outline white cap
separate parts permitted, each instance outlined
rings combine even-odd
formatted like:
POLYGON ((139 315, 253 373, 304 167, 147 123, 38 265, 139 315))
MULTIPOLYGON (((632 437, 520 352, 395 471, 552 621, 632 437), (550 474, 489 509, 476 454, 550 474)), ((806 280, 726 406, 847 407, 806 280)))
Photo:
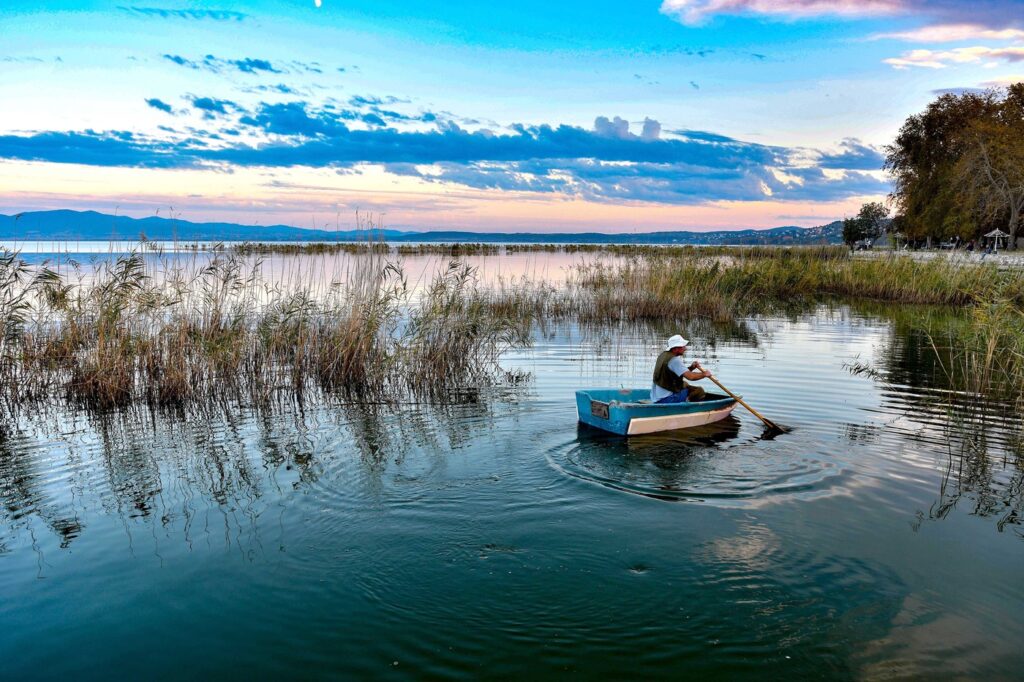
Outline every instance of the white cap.
POLYGON ((666 346, 666 350, 671 350, 677 347, 684 347, 688 345, 689 341, 680 335, 677 334, 671 337, 668 341, 666 346))

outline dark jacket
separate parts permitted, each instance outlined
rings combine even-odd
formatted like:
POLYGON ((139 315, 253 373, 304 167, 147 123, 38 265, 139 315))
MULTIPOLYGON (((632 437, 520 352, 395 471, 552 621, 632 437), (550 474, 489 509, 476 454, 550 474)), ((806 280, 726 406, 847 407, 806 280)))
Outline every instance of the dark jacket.
POLYGON ((654 370, 653 377, 653 382, 658 386, 675 394, 689 387, 682 377, 678 375, 668 366, 670 361, 676 356, 670 351, 664 351, 658 356, 654 370))

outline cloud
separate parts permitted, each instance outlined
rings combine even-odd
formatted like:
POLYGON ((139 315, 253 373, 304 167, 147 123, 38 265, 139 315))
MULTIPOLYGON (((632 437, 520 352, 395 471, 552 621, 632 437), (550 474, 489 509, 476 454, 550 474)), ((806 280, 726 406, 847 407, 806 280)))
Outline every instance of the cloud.
POLYGON ((392 165, 387 169, 398 174, 410 175, 430 183, 452 183, 480 189, 568 194, 593 201, 637 201, 667 204, 700 204, 709 201, 758 201, 772 197, 785 200, 832 200, 857 195, 881 194, 889 191, 888 185, 865 173, 846 172, 832 179, 818 169, 808 169, 776 174, 770 168, 701 166, 684 162, 670 163, 645 162, 626 164, 593 159, 546 159, 506 163, 480 162, 465 164, 446 162, 422 169, 414 165, 392 165))
POLYGON ((118 6, 118 10, 135 16, 151 18, 199 20, 228 21, 234 21, 238 22, 246 20, 250 16, 241 12, 225 10, 179 9, 172 9, 149 7, 125 6, 118 6))
POLYGON ((382 97, 376 96, 365 96, 357 95, 349 98, 349 104, 356 107, 371 106, 392 105, 402 103, 409 103, 409 100, 391 96, 386 96, 382 97))
POLYGON ((927 26, 908 31, 878 34, 871 37, 872 40, 891 39, 911 42, 928 43, 956 42, 970 40, 1024 40, 1024 30, 1011 28, 993 29, 977 24, 938 24, 940 25, 927 26))
POLYGON ((968 3, 961 0, 663 0, 660 11, 690 25, 698 25, 717 15, 755 15, 784 19, 803 19, 823 17, 863 18, 881 16, 897 16, 916 17, 935 25, 970 24, 999 30, 1019 27, 1024 19, 1024 4, 1019 0, 974 0, 968 3))
POLYGON ((686 24, 697 25, 716 15, 763 15, 790 18, 801 18, 823 16, 874 16, 900 13, 905 10, 905 2, 901 0, 663 0, 660 12, 677 18, 686 24))
POLYGON ((598 136, 613 138, 625 140, 631 138, 628 121, 617 116, 611 121, 607 117, 601 116, 595 120, 594 131, 598 136))
POLYGON ((167 60, 178 65, 194 69, 199 69, 199 64, 191 60, 185 58, 179 55, 163 54, 162 57, 167 60))
MULTIPOLYGON (((195 70, 204 70, 219 74, 225 70, 236 70, 243 73, 249 74, 268 73, 279 74, 288 73, 285 69, 277 67, 268 60, 264 59, 248 57, 237 59, 223 59, 209 54, 199 60, 191 59, 179 55, 163 54, 163 58, 177 65, 195 70)), ((315 68, 300 62, 293 62, 308 70, 315 68)))
POLYGON ((166 113, 173 113, 173 108, 168 104, 159 99, 155 98, 145 99, 146 104, 155 109, 162 111, 166 113))
MULTIPOLYGON (((289 64, 295 69, 300 71, 304 71, 308 73, 323 74, 323 66, 318 62, 305 62, 292 60, 289 64)), ((344 71, 344 68, 339 70, 344 71)))
POLYGON ((984 82, 981 85, 986 88, 1004 88, 1015 84, 1024 83, 1024 74, 1017 74, 1019 75, 1006 76, 984 82))
POLYGON ((661 124, 656 120, 648 118, 644 119, 641 135, 641 139, 650 141, 660 139, 662 128, 661 124))
POLYGON ((243 117, 240 122, 244 125, 259 128, 268 133, 276 135, 310 137, 343 135, 349 131, 342 121, 344 116, 332 112, 322 111, 312 114, 308 111, 306 103, 300 102, 271 104, 262 103, 256 113, 243 117))
POLYGON ((324 137, 338 136, 349 133, 348 123, 359 122, 372 127, 385 127, 390 122, 432 122, 437 120, 436 114, 426 113, 416 116, 411 116, 388 110, 372 105, 363 110, 351 108, 339 108, 333 107, 313 111, 306 102, 297 101, 284 103, 260 103, 253 112, 246 114, 239 121, 242 125, 257 128, 264 132, 277 136, 324 137))
POLYGON ((216 114, 226 115, 232 110, 240 110, 239 105, 232 101, 208 97, 203 97, 189 96, 188 98, 194 108, 204 113, 204 117, 208 119, 214 119, 216 114))
POLYGON ((946 95, 952 95, 959 96, 967 94, 983 94, 986 90, 983 88, 969 87, 954 87, 952 88, 947 88, 932 90, 932 94, 939 96, 946 95))
POLYGON ((998 61, 1017 62, 1024 61, 1024 46, 994 48, 981 46, 955 48, 950 50, 935 51, 926 49, 911 50, 896 58, 890 58, 882 61, 897 69, 918 68, 944 69, 950 64, 958 64, 975 63, 985 60, 992 62, 998 61))
POLYGON ((863 170, 878 170, 882 168, 884 161, 884 156, 877 148, 864 144, 854 138, 846 138, 840 145, 840 151, 836 153, 826 153, 821 155, 817 163, 818 167, 830 169, 863 170))
POLYGON ((195 161, 188 158, 177 144, 139 138, 127 131, 110 131, 101 133, 90 130, 82 132, 44 132, 29 136, 0 136, 0 158, 107 167, 181 168, 196 165, 195 161))
MULTIPOLYGON (((499 135, 489 130, 467 131, 452 121, 440 121, 435 130, 400 130, 384 127, 355 130, 345 122, 351 116, 364 123, 365 112, 353 110, 314 110, 302 102, 263 105, 238 119, 250 140, 256 132, 269 136, 257 145, 226 141, 239 131, 234 125, 218 134, 192 130, 190 137, 162 141, 120 132, 46 132, 33 135, 0 137, 0 158, 110 166, 187 168, 286 167, 331 168, 358 172, 363 165, 379 165, 393 173, 415 177, 427 183, 452 183, 480 189, 558 193, 600 201, 639 201, 672 204, 697 204, 719 200, 736 201, 830 199, 888 192, 888 185, 861 169, 874 168, 873 150, 855 140, 844 140, 838 153, 821 155, 822 167, 807 164, 807 150, 768 146, 703 131, 673 131, 666 136, 659 122, 646 118, 637 135, 623 118, 598 117, 592 129, 565 125, 511 126, 512 133, 499 135)), ((223 115, 237 105, 225 100, 193 98, 193 107, 223 115)))
POLYGON ((245 58, 238 60, 229 60, 226 62, 234 66, 240 71, 244 73, 255 73, 259 71, 274 73, 284 73, 276 68, 268 61, 263 59, 245 58))
POLYGON ((283 83, 270 85, 263 84, 244 88, 243 91, 249 93, 263 93, 270 92, 289 95, 302 95, 303 93, 295 88, 283 83))
POLYGON ((968 24, 998 30, 1010 28, 1024 28, 1024 2, 1020 0, 972 0, 968 2, 961 0, 902 0, 906 8, 906 13, 921 17, 935 25, 947 25, 968 24))

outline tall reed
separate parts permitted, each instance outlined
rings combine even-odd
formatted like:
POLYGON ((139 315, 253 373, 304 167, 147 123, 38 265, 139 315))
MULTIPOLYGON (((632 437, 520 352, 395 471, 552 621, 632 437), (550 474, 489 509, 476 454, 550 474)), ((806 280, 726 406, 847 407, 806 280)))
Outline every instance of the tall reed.
POLYGON ((227 400, 264 403, 286 396, 302 399, 313 391, 330 392, 354 399, 384 401, 427 396, 435 400, 460 387, 504 380, 496 359, 506 347, 529 343, 529 316, 492 313, 473 269, 455 263, 422 292, 411 290, 399 265, 377 252, 353 262, 340 281, 323 282, 308 261, 307 270, 291 273, 284 284, 272 284, 261 276, 262 263, 231 251, 188 263, 160 254, 131 253, 101 263, 93 270, 71 262, 64 273, 28 266, 12 253, 0 253, 0 378, 8 411, 57 400, 103 410, 138 403, 167 407, 227 400))
POLYGON ((725 321, 740 316, 766 312, 828 297, 877 300, 899 303, 966 306, 1002 298, 1021 306, 1024 302, 1024 271, 1001 271, 993 265, 966 266, 944 260, 921 262, 900 256, 869 260, 853 259, 833 249, 737 249, 725 255, 694 252, 686 255, 638 256, 616 262, 594 261, 576 266, 562 300, 555 301, 545 294, 549 306, 564 313, 594 319, 672 319, 697 315, 725 321))

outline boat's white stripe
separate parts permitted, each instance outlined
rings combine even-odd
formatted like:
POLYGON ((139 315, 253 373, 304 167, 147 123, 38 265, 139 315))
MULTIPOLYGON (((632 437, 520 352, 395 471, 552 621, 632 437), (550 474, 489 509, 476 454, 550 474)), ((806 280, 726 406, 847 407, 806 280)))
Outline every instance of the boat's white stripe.
POLYGON ((628 435, 645 434, 676 429, 689 428, 719 421, 727 417, 736 407, 735 403, 723 408, 711 411, 645 418, 633 418, 630 422, 628 429, 628 435))

